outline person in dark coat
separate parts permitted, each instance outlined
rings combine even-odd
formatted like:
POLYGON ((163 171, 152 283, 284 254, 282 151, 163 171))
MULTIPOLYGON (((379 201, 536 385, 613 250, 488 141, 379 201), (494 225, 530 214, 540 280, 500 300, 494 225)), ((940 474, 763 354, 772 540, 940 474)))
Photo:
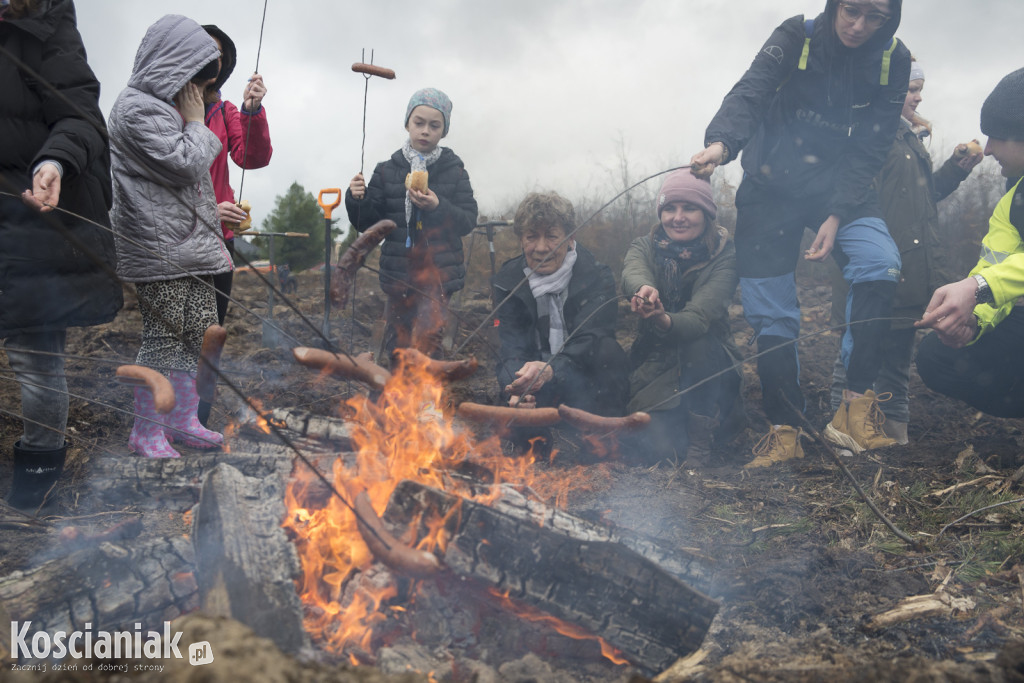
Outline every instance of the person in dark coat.
POLYGON ((113 274, 116 254, 107 214, 111 204, 110 165, 107 132, 98 102, 100 86, 88 64, 72 0, 14 0, 0 12, 0 125, 0 268, 0 332, 12 370, 21 384, 24 432, 14 447, 14 470, 8 502, 17 508, 38 509, 63 469, 66 454, 65 431, 69 411, 63 356, 67 328, 105 323, 113 319, 123 303, 121 286, 113 274))
MULTIPOLYGON (((966 178, 984 156, 979 145, 972 153, 967 143, 959 145, 945 162, 933 173, 931 157, 922 140, 931 133, 929 124, 917 114, 925 83, 924 71, 919 62, 914 60, 899 131, 875 184, 888 230, 899 248, 902 263, 901 278, 894 295, 890 330, 884 335, 880 369, 874 387, 877 396, 892 396, 879 404, 886 419, 881 426, 886 435, 905 445, 909 443, 908 426, 910 419, 909 381, 916 330, 912 324, 922 315, 933 290, 956 279, 947 263, 950 244, 939 235, 937 202, 951 194, 966 178)), ((843 345, 834 367, 832 387, 832 409, 838 411, 846 384, 846 367, 843 356, 848 355, 851 338, 848 330, 843 337, 843 345)), ((847 288, 839 270, 834 268, 832 314, 834 324, 844 324, 847 288)))
POLYGON ((361 172, 352 178, 345 196, 346 209, 351 224, 361 233, 383 218, 393 220, 398 227, 385 238, 380 259, 380 284, 388 299, 388 312, 383 345, 388 359, 395 348, 412 346, 434 357, 439 357, 449 297, 464 286, 466 273, 462 240, 476 225, 477 205, 469 178, 462 161, 450 148, 439 147, 439 141, 449 133, 452 103, 444 93, 431 87, 415 92, 407 105, 405 126, 410 138, 388 160, 378 163, 368 186, 361 172), (406 184, 411 172, 428 173, 428 186, 425 192, 406 184))
POLYGON ((610 270, 570 236, 576 226, 573 205, 559 195, 531 193, 521 202, 514 219, 514 229, 524 253, 505 262, 492 281, 492 297, 501 346, 496 372, 502 400, 515 407, 557 406, 561 403, 605 416, 623 415, 628 393, 628 361, 615 336, 617 309, 616 283, 610 270))
POLYGON ((690 467, 710 465, 713 434, 719 426, 742 421, 740 354, 733 343, 727 314, 738 285, 735 249, 725 230, 716 225, 717 208, 709 181, 693 177, 687 170, 679 170, 667 176, 657 196, 656 209, 659 221, 650 234, 634 239, 625 256, 622 277, 623 292, 630 297, 630 310, 641 318, 637 337, 630 350, 631 371, 628 412, 650 412, 653 424, 639 435, 636 453, 646 455, 645 460, 659 460, 678 452, 690 467))
POLYGON ((818 233, 804 259, 821 262, 833 252, 851 286, 849 326, 852 342, 843 402, 824 435, 854 452, 896 443, 880 431, 878 401, 872 388, 880 363, 879 355, 900 270, 899 252, 887 231, 872 183, 882 166, 897 131, 908 84, 911 58, 908 50, 894 35, 900 23, 902 0, 828 0, 824 12, 811 20, 797 15, 778 25, 745 74, 727 95, 705 133, 705 148, 691 158, 692 173, 705 177, 742 151, 743 180, 736 194, 737 220, 735 240, 744 314, 757 336, 764 412, 772 426, 768 436, 775 445, 765 456, 774 463, 794 457, 799 448, 798 427, 804 407, 795 340, 799 337, 801 317, 795 280, 801 241, 806 227, 818 233))

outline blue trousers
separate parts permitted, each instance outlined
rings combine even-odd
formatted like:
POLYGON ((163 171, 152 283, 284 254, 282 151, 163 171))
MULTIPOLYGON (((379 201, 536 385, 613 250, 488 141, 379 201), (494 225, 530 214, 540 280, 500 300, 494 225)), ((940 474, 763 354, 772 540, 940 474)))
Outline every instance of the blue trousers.
MULTIPOLYGON (((758 343, 758 368, 766 416, 773 424, 793 424, 796 420, 783 397, 801 412, 805 405, 799 382, 799 362, 795 340, 800 336, 800 310, 795 278, 804 228, 816 230, 827 217, 821 201, 779 197, 753 186, 745 179, 737 193, 736 203, 738 211, 735 238, 738 271, 745 318, 754 330, 758 343)), ((879 367, 881 338, 888 329, 892 297, 899 279, 900 259, 898 250, 881 218, 867 217, 854 220, 839 227, 833 254, 850 286, 847 307, 849 352, 844 355, 848 388, 861 393, 873 386, 879 367)))

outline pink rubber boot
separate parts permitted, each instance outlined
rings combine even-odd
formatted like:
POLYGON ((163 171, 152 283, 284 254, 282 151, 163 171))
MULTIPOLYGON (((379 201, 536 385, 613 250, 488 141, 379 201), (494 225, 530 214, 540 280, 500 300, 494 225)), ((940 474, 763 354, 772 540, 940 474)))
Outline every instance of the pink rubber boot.
POLYGON ((187 446, 202 449, 217 449, 223 444, 224 438, 222 434, 205 428, 199 421, 197 414, 199 399, 196 389, 194 376, 189 372, 175 370, 168 372, 168 377, 174 389, 176 400, 175 408, 167 417, 164 432, 167 439, 171 441, 179 440, 187 446))
POLYGON ((132 450, 140 456, 152 458, 179 458, 180 454, 170 446, 164 434, 163 423, 167 416, 159 415, 155 409, 152 395, 148 390, 137 387, 134 391, 134 408, 136 415, 135 423, 129 438, 129 444, 132 450))

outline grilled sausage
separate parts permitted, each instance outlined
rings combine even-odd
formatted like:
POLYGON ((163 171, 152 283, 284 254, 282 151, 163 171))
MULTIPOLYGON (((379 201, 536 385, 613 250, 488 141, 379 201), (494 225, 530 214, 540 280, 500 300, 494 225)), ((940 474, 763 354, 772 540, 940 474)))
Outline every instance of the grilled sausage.
POLYGON ((394 70, 376 65, 363 63, 359 62, 352 65, 352 71, 359 73, 363 73, 378 76, 387 79, 395 79, 396 75, 394 70))
POLYGON ((410 548, 401 543, 388 532, 374 510, 365 490, 361 490, 353 497, 353 507, 357 514, 357 527, 363 539, 376 559, 398 573, 415 578, 426 578, 436 574, 442 569, 436 554, 428 551, 410 548))
POLYGON ((306 347, 294 347, 292 353, 299 363, 307 367, 331 372, 334 376, 349 379, 354 379, 365 383, 377 390, 382 390, 392 375, 387 370, 375 364, 372 359, 372 354, 365 352, 354 357, 330 352, 325 350, 306 347))
POLYGON ((116 375, 121 383, 143 387, 152 393, 153 397, 155 410, 161 414, 167 414, 175 408, 175 396, 173 388, 169 380, 157 371, 147 367, 136 365, 124 365, 117 368, 116 375))
POLYGON ((340 258, 337 265, 337 271, 332 278, 330 291, 332 304, 338 308, 344 308, 347 303, 349 292, 357 271, 363 264, 368 254, 392 231, 397 227, 393 220, 380 220, 357 237, 340 258))
POLYGON ((425 364, 429 373, 446 381, 451 382, 471 376, 478 369, 478 361, 473 357, 466 359, 454 361, 443 361, 430 358, 416 348, 397 348, 395 352, 404 363, 425 364))
POLYGON ((563 421, 583 431, 599 431, 606 432, 634 430, 642 427, 650 423, 651 419, 650 414, 643 412, 637 412, 621 417, 608 417, 596 415, 583 410, 562 404, 558 406, 557 411, 563 421))
POLYGON ((204 334, 196 377, 196 388, 198 396, 204 401, 212 404, 216 395, 217 375, 220 359, 226 340, 226 329, 219 325, 210 325, 204 334))
POLYGON ((549 407, 531 408, 519 408, 487 405, 470 402, 463 402, 457 406, 457 414, 465 420, 477 423, 490 424, 500 428, 506 428, 511 426, 534 427, 545 427, 554 425, 560 422, 560 417, 557 409, 549 407))

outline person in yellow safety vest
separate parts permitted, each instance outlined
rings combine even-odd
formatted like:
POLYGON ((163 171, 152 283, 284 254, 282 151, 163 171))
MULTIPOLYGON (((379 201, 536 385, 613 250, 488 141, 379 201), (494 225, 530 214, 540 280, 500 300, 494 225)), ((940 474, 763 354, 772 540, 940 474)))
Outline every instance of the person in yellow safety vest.
POLYGON ((964 401, 982 412, 999 417, 1024 417, 1024 310, 1024 192, 1020 178, 1024 175, 1024 69, 1018 69, 1004 77, 984 102, 981 112, 981 131, 989 137, 984 152, 999 161, 1004 177, 1017 180, 995 208, 982 244, 980 259, 967 278, 937 289, 917 327, 934 329, 921 343, 916 361, 919 374, 929 388, 964 401))

